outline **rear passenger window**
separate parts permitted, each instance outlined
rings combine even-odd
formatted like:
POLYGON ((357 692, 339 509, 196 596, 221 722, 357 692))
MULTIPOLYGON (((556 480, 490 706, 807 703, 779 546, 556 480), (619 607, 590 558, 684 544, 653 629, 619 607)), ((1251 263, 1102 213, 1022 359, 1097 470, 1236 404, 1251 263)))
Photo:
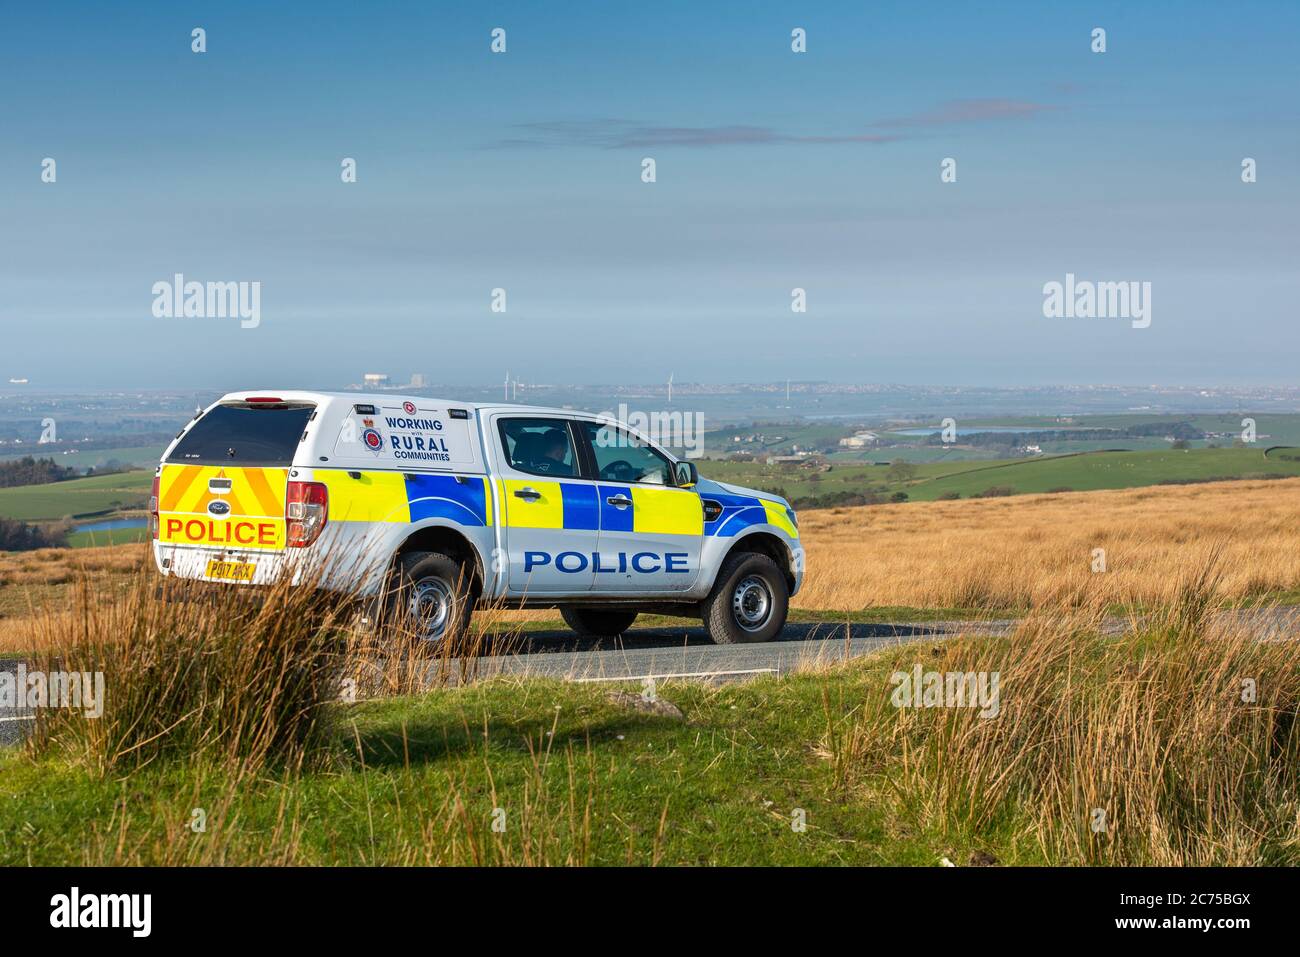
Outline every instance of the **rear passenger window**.
POLYGON ((578 475, 577 457, 565 420, 551 419, 512 418, 500 420, 500 434, 506 459, 515 471, 546 476, 573 477, 578 475))

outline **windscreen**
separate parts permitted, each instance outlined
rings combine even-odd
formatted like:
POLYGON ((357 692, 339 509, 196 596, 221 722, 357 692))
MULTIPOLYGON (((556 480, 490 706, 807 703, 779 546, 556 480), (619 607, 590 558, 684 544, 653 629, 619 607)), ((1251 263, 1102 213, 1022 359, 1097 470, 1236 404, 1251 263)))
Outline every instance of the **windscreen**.
POLYGON ((173 450, 167 461, 178 464, 231 464, 247 466, 287 466, 291 463, 313 409, 310 405, 221 405, 212 409, 190 428, 173 450))

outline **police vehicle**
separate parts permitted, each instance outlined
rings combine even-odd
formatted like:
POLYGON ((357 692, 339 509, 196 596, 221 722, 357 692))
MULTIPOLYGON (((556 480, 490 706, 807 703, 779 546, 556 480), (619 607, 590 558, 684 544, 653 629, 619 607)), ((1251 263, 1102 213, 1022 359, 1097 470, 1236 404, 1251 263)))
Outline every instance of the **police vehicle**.
POLYGON ((702 479, 693 463, 675 458, 632 429, 605 416, 527 406, 479 404, 385 394, 272 391, 228 394, 194 418, 167 448, 155 477, 150 504, 153 555, 161 574, 237 584, 266 584, 286 574, 299 581, 311 569, 313 583, 385 604, 385 610, 409 617, 429 641, 464 630, 475 605, 558 608, 569 626, 583 635, 620 635, 643 612, 699 616, 714 642, 769 641, 779 636, 804 570, 796 516, 779 496, 702 479))

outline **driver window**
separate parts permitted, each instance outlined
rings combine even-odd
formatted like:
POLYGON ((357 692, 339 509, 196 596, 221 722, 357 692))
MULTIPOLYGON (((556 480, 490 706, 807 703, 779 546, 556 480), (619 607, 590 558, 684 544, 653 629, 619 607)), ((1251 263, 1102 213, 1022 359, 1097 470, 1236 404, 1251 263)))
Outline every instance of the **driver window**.
POLYGON ((564 421, 555 419, 537 419, 513 418, 499 421, 503 449, 511 468, 525 473, 549 476, 574 476, 578 474, 576 453, 569 432, 564 421))
POLYGON ((593 450, 599 479, 608 481, 662 485, 673 485, 671 464, 667 458, 641 440, 614 426, 583 422, 593 450))

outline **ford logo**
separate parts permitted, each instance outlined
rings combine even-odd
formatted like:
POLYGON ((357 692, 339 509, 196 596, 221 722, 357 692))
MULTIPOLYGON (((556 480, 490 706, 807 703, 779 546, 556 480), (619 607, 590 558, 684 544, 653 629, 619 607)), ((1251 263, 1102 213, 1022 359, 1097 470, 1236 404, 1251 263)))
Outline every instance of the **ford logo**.
POLYGON ((230 506, 228 502, 220 500, 215 500, 208 504, 207 509, 208 513, 214 516, 225 516, 229 514, 230 510, 230 506))

